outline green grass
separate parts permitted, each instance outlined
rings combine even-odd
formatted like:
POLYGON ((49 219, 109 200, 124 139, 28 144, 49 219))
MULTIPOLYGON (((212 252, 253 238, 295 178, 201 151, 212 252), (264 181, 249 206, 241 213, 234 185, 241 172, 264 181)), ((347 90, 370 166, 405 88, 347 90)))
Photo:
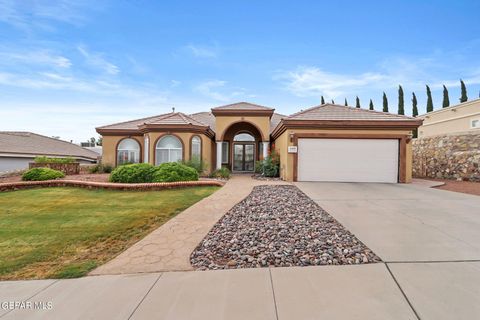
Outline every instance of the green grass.
POLYGON ((96 267, 106 262, 186 208, 216 191, 219 187, 197 187, 159 191, 127 191, 93 190, 74 188, 55 188, 35 189, 0 193, 0 280, 13 279, 70 278, 83 276, 96 267))

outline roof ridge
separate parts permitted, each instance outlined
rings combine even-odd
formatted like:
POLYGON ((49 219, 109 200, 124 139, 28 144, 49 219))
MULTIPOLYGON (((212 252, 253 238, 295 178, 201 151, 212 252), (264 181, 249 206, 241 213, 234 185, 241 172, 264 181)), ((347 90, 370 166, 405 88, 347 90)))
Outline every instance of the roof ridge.
POLYGON ((276 108, 273 108, 262 105, 253 103, 245 101, 239 101, 241 102, 237 102, 228 104, 215 107, 214 107, 211 109, 223 108, 232 106, 240 104, 248 104, 254 106, 268 109, 273 110, 276 108))

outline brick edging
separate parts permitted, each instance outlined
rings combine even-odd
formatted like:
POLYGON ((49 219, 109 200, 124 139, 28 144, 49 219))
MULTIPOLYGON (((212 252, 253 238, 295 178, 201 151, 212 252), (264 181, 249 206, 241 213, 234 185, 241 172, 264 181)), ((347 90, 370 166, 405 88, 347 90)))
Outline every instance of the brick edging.
POLYGON ((72 180, 47 180, 45 181, 28 181, 5 183, 0 183, 0 192, 40 187, 77 187, 93 189, 127 190, 135 190, 139 191, 152 190, 159 190, 177 188, 199 186, 224 186, 223 182, 214 180, 210 181, 186 181, 172 182, 150 183, 121 183, 99 182, 72 180))

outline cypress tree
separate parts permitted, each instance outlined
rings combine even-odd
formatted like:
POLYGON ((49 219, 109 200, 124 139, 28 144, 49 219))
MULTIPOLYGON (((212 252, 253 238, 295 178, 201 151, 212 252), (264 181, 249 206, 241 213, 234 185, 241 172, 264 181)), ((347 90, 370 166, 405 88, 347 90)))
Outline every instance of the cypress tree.
POLYGON ((398 113, 399 115, 403 115, 405 114, 404 105, 404 94, 403 89, 401 85, 399 85, 398 94, 398 113))
POLYGON ((389 111, 388 108, 388 100, 385 92, 383 92, 383 112, 387 112, 389 111))
POLYGON ((326 103, 325 102, 323 95, 321 97, 321 103, 322 105, 326 103))
POLYGON ((449 107, 450 104, 448 90, 444 84, 443 86, 443 100, 442 107, 444 108, 449 107))
POLYGON ((463 80, 460 79, 461 85, 461 96, 459 100, 460 100, 460 104, 461 103, 468 101, 467 93, 465 84, 464 84, 463 80))
POLYGON ((370 99, 369 106, 369 110, 374 110, 374 107, 372 99, 370 99))
POLYGON ((334 104, 335 104, 335 102, 332 98, 331 103, 334 104))
POLYGON ((345 106, 348 106, 348 103, 346 97, 345 100, 345 106))
POLYGON ((418 115, 417 99, 415 94, 416 93, 412 92, 412 115, 413 117, 417 117, 418 115))
POLYGON ((356 108, 361 108, 360 103, 359 97, 357 95, 356 100, 356 108))
POLYGON ((426 109, 427 113, 430 112, 432 112, 434 109, 433 105, 433 101, 430 88, 427 84, 426 86, 427 96, 427 104, 426 109))

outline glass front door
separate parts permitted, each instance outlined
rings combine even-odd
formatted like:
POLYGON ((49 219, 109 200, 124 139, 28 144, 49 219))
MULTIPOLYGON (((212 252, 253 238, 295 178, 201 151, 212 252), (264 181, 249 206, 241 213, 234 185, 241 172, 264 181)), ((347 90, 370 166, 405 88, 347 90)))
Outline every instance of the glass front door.
POLYGON ((254 171, 255 145, 253 144, 234 144, 234 152, 233 171, 254 171))

